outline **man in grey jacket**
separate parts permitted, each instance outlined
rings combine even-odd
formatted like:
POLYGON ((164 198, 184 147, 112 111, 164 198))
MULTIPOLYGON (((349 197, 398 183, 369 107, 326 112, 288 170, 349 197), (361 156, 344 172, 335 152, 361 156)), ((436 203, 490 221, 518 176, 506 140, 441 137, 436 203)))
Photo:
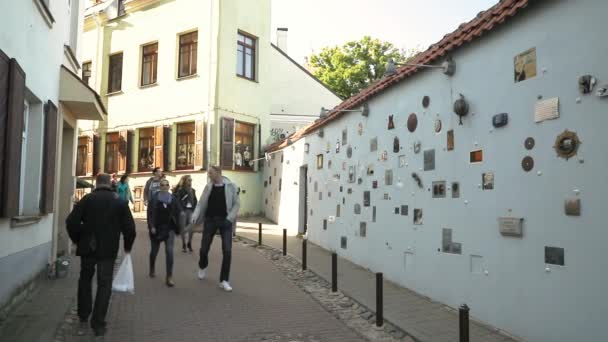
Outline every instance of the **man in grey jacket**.
POLYGON ((199 268, 197 275, 200 280, 205 279, 209 262, 208 255, 214 236, 219 228, 221 234, 223 258, 222 262, 219 287, 227 291, 233 291, 229 283, 229 277, 231 261, 232 236, 233 224, 236 219, 240 205, 237 186, 222 176, 220 167, 215 166, 211 166, 208 171, 210 181, 206 186, 194 211, 192 220, 193 224, 204 224, 202 241, 200 253, 199 268))

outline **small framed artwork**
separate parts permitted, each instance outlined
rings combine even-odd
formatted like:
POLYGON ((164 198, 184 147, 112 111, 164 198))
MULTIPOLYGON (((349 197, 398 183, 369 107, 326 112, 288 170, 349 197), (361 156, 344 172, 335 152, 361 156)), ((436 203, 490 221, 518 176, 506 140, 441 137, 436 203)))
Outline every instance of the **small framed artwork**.
POLYGON ((370 152, 374 152, 378 150, 377 149, 378 143, 377 138, 372 138, 370 141, 370 152))
POLYGON ((454 150, 454 131, 452 130, 448 130, 447 133, 447 151, 451 151, 454 150))
POLYGON ((422 225, 423 223, 423 213, 422 209, 414 209, 413 222, 416 225, 422 225))
POLYGON ((348 182, 350 183, 354 183, 356 180, 356 167, 354 166, 350 166, 349 169, 348 178, 348 182))
POLYGON ((494 173, 492 172, 487 172, 482 174, 482 180, 483 190, 490 190, 494 189, 494 173))
POLYGON ((408 215, 408 205, 401 205, 400 212, 401 215, 406 216, 408 215))
POLYGON ((317 154, 317 169, 322 169, 323 167, 323 154, 319 154, 318 156, 317 154))
POLYGON ((537 75, 537 57, 535 48, 532 48, 514 57, 514 79, 515 83, 530 79, 537 75))

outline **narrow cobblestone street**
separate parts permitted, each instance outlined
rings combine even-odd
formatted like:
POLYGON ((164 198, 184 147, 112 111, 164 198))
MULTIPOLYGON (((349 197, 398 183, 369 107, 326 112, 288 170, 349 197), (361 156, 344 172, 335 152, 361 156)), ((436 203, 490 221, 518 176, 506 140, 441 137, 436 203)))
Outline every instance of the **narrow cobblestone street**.
MULTIPOLYGON (((197 268, 198 253, 182 253, 180 240, 176 241, 174 279, 177 286, 169 289, 164 283, 164 251, 162 247, 157 260, 157 277, 151 280, 147 274, 149 245, 145 222, 138 220, 138 235, 133 252, 136 291, 135 295, 114 293, 108 317, 108 334, 105 341, 236 341, 312 341, 363 341, 360 337, 285 278, 269 261, 253 249, 245 247, 240 243, 234 243, 231 282, 234 288, 233 293, 227 293, 218 288, 219 267, 221 262, 221 247, 218 238, 214 242, 210 258, 210 271, 207 279, 200 281, 194 276, 197 268)), ((66 341, 85 341, 85 339, 68 334, 66 341)), ((200 234, 196 234, 193 248, 197 251, 200 244, 200 234)))

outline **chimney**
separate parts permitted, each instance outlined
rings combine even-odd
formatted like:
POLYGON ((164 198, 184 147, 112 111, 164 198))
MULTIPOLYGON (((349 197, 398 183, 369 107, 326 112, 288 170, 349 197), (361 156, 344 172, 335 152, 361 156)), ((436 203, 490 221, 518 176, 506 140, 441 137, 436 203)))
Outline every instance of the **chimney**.
POLYGON ((277 28, 277 47, 283 51, 283 52, 287 53, 287 38, 288 28, 279 28, 281 27, 277 28))

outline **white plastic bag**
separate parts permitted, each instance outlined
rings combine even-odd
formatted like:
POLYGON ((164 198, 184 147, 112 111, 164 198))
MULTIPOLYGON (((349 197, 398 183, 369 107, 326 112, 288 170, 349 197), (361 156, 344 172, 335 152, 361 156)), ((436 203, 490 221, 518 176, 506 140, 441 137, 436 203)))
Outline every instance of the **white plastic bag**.
POLYGON ((132 260, 130 254, 126 254, 123 259, 123 260, 113 281, 112 286, 113 291, 120 292, 128 292, 134 295, 134 278, 132 260))

